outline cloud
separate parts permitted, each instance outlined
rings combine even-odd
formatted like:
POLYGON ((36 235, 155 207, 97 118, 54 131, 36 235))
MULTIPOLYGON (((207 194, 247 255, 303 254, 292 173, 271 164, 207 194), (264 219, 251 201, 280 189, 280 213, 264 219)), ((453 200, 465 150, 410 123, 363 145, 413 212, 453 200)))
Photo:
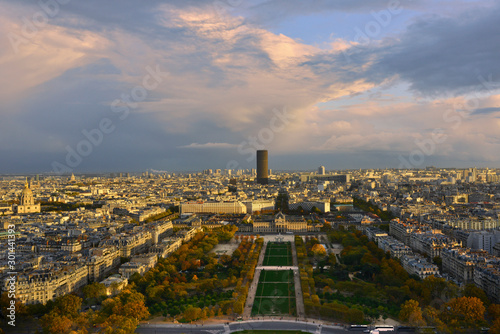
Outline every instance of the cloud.
POLYGON ((474 110, 471 114, 472 115, 485 115, 498 112, 500 109, 499 107, 490 107, 488 108, 479 108, 474 110))
MULTIPOLYGON (((267 0, 255 5, 251 6, 246 10, 249 14, 249 21, 266 24, 273 23, 275 24, 282 21, 298 16, 317 14, 324 14, 329 12, 358 13, 367 13, 378 10, 387 8, 391 1, 384 0, 374 0, 370 1, 358 0, 311 0, 306 2, 301 0, 267 0)), ((426 2, 424 1, 409 1, 403 0, 398 4, 413 7, 417 4, 426 2)))
POLYGON ((214 143, 208 142, 210 143, 205 143, 201 144, 197 143, 192 143, 188 145, 182 146, 178 147, 180 148, 197 149, 223 149, 234 148, 238 147, 238 145, 227 143, 214 143))
POLYGON ((412 91, 423 96, 436 97, 446 95, 459 95, 479 92, 491 94, 500 88, 500 65, 497 59, 500 52, 500 45, 495 41, 500 32, 500 27, 497 23, 500 17, 500 5, 487 8, 479 7, 453 17, 430 15, 418 17, 400 34, 379 40, 373 39, 366 42, 362 37, 358 42, 349 41, 350 47, 346 49, 345 42, 339 52, 325 52, 315 54, 302 64, 320 76, 335 75, 338 80, 345 83, 352 83, 359 79, 377 86, 388 82, 407 82, 412 91))
MULTIPOLYGON (((443 124, 442 112, 471 98, 480 101, 469 111, 486 116, 481 120, 463 119, 461 126, 468 131, 488 125, 484 136, 471 136, 471 145, 480 145, 481 137, 495 148, 495 123, 486 123, 500 99, 489 96, 497 89, 500 72, 497 58, 500 48, 495 38, 500 32, 497 22, 500 15, 497 6, 486 10, 477 7, 465 14, 422 17, 411 21, 406 30, 395 33, 389 38, 362 43, 338 39, 328 47, 319 47, 264 28, 259 22, 268 12, 288 16, 337 11, 365 14, 388 5, 385 0, 369 4, 364 1, 313 1, 306 9, 301 1, 265 1, 258 5, 241 3, 230 11, 219 11, 212 1, 150 1, 143 3, 125 0, 118 6, 110 1, 71 1, 14 55, 7 39, 0 40, 0 69, 3 73, 0 114, 6 119, 0 125, 0 154, 7 156, 13 152, 45 152, 55 159, 64 159, 66 145, 74 147, 83 137, 82 130, 95 128, 103 118, 111 118, 117 127, 80 167, 100 166, 100 159, 109 159, 106 166, 144 163, 148 167, 172 170, 168 164, 183 167, 187 161, 201 167, 208 161, 228 161, 234 158, 235 144, 257 136, 273 124, 274 110, 286 108, 295 118, 265 146, 276 154, 293 155, 303 152, 354 155, 376 150, 388 154, 396 150, 406 152, 414 147, 414 140, 439 125, 449 128, 451 124, 443 124), (130 109, 130 116, 122 122, 110 107, 114 100, 130 97, 134 89, 143 85, 147 65, 167 73, 157 87, 130 109), (448 95, 459 95, 453 102, 448 95), (188 149, 198 149, 196 156, 188 149)), ((0 1, 6 9, 0 20, 0 29, 7 32, 22 31, 20 16, 28 17, 40 9, 37 5, 28 6, 12 1, 0 1)), ((451 132, 449 140, 442 148, 450 157, 459 148, 460 134, 451 132)), ((27 160, 17 155, 19 163, 28 168, 27 160)))

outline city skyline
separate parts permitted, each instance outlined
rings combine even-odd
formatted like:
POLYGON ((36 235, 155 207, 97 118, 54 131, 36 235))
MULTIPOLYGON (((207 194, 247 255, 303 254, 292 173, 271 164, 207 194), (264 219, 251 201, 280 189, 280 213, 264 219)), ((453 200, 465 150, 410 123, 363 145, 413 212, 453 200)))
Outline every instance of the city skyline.
POLYGON ((499 32, 500 5, 494 1, 374 1, 369 4, 359 1, 314 1, 306 5, 299 1, 264 0, 246 1, 122 1, 119 7, 110 1, 73 1, 51 0, 27 4, 9 0, 1 0, 3 11, 1 15, 0 66, 2 73, 0 97, 0 174, 47 173, 65 174, 78 173, 157 170, 166 171, 194 171, 208 168, 235 169, 255 168, 257 150, 269 150, 269 168, 276 170, 314 170, 323 165, 328 170, 368 168, 483 167, 500 168, 500 78, 496 38, 499 32))

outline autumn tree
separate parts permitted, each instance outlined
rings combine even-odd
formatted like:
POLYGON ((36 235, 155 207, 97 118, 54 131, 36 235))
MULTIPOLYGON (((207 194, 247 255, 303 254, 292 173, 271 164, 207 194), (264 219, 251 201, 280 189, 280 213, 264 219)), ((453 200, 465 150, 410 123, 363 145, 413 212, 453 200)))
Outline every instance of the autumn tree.
POLYGON ((490 334, 500 334, 500 317, 494 320, 493 324, 488 332, 490 334))
POLYGON ((100 297, 104 297, 106 294, 106 287, 103 283, 94 282, 83 287, 82 291, 85 299, 99 299, 100 297))
POLYGON ((315 294, 311 296, 311 301, 312 299, 313 304, 319 305, 320 304, 320 300, 318 295, 315 294))
POLYGON ((102 323, 98 326, 103 329, 99 333, 112 334, 130 334, 134 333, 139 323, 139 321, 135 319, 120 315, 112 314, 102 323))
POLYGON ((444 305, 444 309, 441 315, 441 317, 448 326, 454 329, 458 332, 461 328, 477 328, 484 323, 484 318, 485 308, 483 303, 478 297, 461 297, 457 298, 454 298, 444 305))
POLYGON ((244 298, 238 298, 238 300, 234 302, 233 307, 234 312, 240 314, 242 314, 244 309, 244 298))
POLYGON ((406 323, 411 326, 424 326, 427 324, 423 318, 422 311, 419 305, 418 301, 412 300, 412 299, 407 301, 402 305, 401 310, 399 314, 399 317, 402 322, 406 323))
POLYGON ((311 251, 312 252, 314 256, 318 257, 320 256, 324 256, 326 255, 326 251, 323 245, 319 244, 314 244, 316 245, 312 246, 311 251))
POLYGON ((189 306, 190 307, 187 307, 183 314, 184 319, 189 322, 194 321, 200 318, 201 316, 202 310, 200 309, 202 308, 189 306))
POLYGON ((487 306, 491 303, 490 302, 485 292, 480 288, 474 284, 466 284, 462 291, 463 296, 468 297, 476 297, 480 299, 483 303, 486 307, 487 306))
POLYGON ((447 326, 444 323, 439 317, 440 314, 438 310, 430 306, 428 306, 424 308, 423 315, 428 325, 433 326, 435 326, 439 331, 440 332, 447 332, 448 330, 447 326))
POLYGON ((491 304, 488 308, 488 314, 489 318, 493 320, 498 319, 500 318, 500 304, 491 304))
MULTIPOLYGON (((11 313, 6 309, 11 306, 11 301, 12 299, 8 297, 8 293, 4 291, 1 295, 0 300, 0 307, 3 314, 7 314, 11 313)), ((26 306, 21 302, 18 299, 14 299, 15 303, 16 317, 21 315, 25 315, 28 311, 26 306)))
POLYGON ((45 314, 41 319, 41 325, 45 332, 52 334, 64 334, 69 333, 73 324, 72 320, 65 316, 60 314, 57 310, 54 310, 49 313, 45 314))
POLYGON ((101 313, 104 317, 109 316, 113 314, 135 319, 139 321, 148 318, 150 314, 145 304, 145 300, 144 295, 136 291, 125 290, 115 297, 106 299, 103 303, 101 313))

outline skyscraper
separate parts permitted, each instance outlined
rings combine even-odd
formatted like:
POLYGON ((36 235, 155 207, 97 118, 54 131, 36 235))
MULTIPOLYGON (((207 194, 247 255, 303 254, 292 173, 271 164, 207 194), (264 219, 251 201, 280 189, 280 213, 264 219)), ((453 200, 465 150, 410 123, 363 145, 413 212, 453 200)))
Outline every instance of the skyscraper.
POLYGON ((318 169, 318 175, 325 175, 325 168, 324 166, 320 166, 318 169))
POLYGON ((257 182, 260 184, 268 184, 269 179, 268 178, 268 151, 266 150, 257 150, 257 182))

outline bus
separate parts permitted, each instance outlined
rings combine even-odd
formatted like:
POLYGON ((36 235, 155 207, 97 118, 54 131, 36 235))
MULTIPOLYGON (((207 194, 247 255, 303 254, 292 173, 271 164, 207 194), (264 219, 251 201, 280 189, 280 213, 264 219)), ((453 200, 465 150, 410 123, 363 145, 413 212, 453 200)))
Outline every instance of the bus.
POLYGON ((366 325, 350 325, 348 329, 350 331, 359 331, 363 332, 368 330, 368 326, 366 325))

